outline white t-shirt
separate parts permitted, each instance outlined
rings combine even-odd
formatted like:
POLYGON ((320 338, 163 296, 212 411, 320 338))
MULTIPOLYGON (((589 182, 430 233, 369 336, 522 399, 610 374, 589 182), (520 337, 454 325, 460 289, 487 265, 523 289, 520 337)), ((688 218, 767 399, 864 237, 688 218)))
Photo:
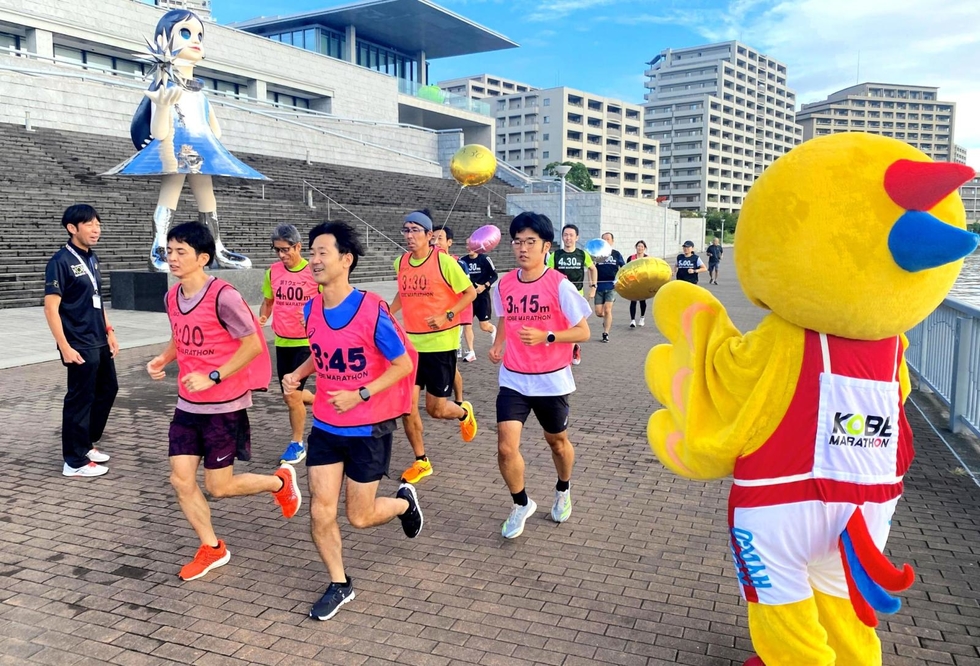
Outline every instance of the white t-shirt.
MULTIPOLYGON (((525 396, 557 396, 571 394, 576 388, 570 365, 553 373, 531 375, 511 372, 501 363, 499 374, 499 385, 513 390, 525 396)), ((559 288, 560 308, 572 327, 593 313, 588 302, 568 280, 561 280, 559 288)), ((499 286, 502 280, 498 280, 492 287, 492 305, 494 313, 503 313, 503 308, 499 290, 499 286)), ((505 344, 522 344, 519 340, 515 341, 507 340, 505 344)), ((496 335, 506 335, 501 326, 496 335)))

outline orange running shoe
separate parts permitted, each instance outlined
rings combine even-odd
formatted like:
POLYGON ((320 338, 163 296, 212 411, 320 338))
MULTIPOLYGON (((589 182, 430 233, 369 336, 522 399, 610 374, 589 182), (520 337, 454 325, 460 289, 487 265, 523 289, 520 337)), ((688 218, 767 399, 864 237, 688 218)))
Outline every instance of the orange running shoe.
POLYGON ((223 541, 219 539, 217 549, 207 545, 201 545, 192 561, 184 566, 179 573, 179 577, 184 581, 191 581, 202 577, 212 570, 228 563, 230 559, 230 554, 223 541))
POLYGON ((297 512, 301 505, 301 496, 296 477, 295 470, 292 465, 286 464, 282 464, 274 474, 282 480, 283 484, 281 489, 273 493, 275 502, 278 505, 282 508, 283 516, 288 519, 293 517, 297 512))
POLYGON ((468 401, 463 401, 460 406, 466 411, 466 418, 460 422, 460 429, 462 438, 464 442, 471 442, 476 436, 478 428, 472 404, 468 401))
POLYGON ((433 473, 432 463, 427 459, 425 460, 417 460, 402 474, 402 480, 407 483, 414 484, 433 473))

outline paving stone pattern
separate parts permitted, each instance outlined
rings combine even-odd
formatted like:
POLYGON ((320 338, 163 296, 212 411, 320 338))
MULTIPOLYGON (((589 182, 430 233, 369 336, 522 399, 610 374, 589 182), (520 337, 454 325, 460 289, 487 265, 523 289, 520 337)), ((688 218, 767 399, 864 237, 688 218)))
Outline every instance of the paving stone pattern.
MULTIPOLYGON (((436 472, 418 486, 426 524, 417 540, 405 540, 398 522, 369 530, 353 531, 342 518, 345 562, 358 596, 329 622, 313 622, 306 614, 330 581, 308 534, 308 502, 291 522, 283 519, 269 496, 212 501, 213 523, 233 554, 230 564, 195 582, 183 583, 175 575, 199 545, 168 484, 167 427, 175 400, 174 378, 153 383, 142 368, 160 346, 123 350, 118 360, 120 391, 102 447, 113 456, 107 477, 71 480, 61 477, 59 426, 65 372, 57 362, 0 371, 5 398, 0 404, 3 427, 0 536, 0 664, 132 665, 333 664, 495 665, 672 664, 739 666, 752 652, 725 539, 727 481, 694 482, 667 473, 653 457, 645 440, 645 423, 655 405, 640 376, 646 350, 661 339, 653 326, 628 331, 627 303, 617 303, 611 344, 601 344, 598 321, 576 374, 579 390, 573 397, 570 435, 577 451, 571 520, 558 527, 547 519, 556 479, 547 446, 532 418, 523 443, 529 494, 541 507, 520 538, 506 542, 498 533, 512 503, 496 466, 494 418, 495 370, 486 359, 489 337, 477 331, 479 361, 463 365, 467 394, 476 407, 481 429, 474 443, 463 444, 455 427, 426 419, 426 441, 436 472)), ((955 460, 915 410, 910 411, 919 453, 895 518, 887 552, 894 562, 911 561, 919 575, 900 613, 881 621, 886 666, 930 664, 980 666, 980 489, 956 471, 955 460)), ((239 470, 271 471, 288 437, 288 421, 277 391, 257 396, 252 410, 253 460, 239 470)), ((729 275, 717 291, 741 327, 753 327, 763 313, 747 304, 729 275)), ((380 492, 394 494, 398 473, 411 462, 410 448, 399 430, 391 467, 393 480, 383 480, 380 492)))

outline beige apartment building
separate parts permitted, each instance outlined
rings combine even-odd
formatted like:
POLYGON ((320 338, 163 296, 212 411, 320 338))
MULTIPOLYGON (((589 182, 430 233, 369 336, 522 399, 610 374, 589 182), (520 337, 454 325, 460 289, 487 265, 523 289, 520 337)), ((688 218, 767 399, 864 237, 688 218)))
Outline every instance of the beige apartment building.
POLYGON ((738 212, 753 182, 766 167, 803 140, 803 130, 796 121, 796 95, 787 85, 786 65, 738 41, 731 41, 679 49, 665 49, 648 63, 644 115, 644 135, 660 143, 659 174, 659 195, 669 197, 671 208, 703 211, 713 209, 725 212, 738 212))
POLYGON ((803 105, 796 117, 803 127, 803 140, 836 133, 859 131, 891 137, 905 141, 938 161, 953 161, 955 157, 954 147, 955 103, 938 101, 938 87, 900 85, 873 83, 862 83, 833 93, 825 100, 803 105))
POLYGON ((482 74, 469 77, 441 81, 437 84, 442 90, 451 93, 465 96, 472 99, 483 99, 487 97, 497 97, 536 90, 538 89, 527 84, 488 74, 482 74))
POLYGON ((968 156, 968 152, 966 148, 958 144, 953 144, 953 157, 952 161, 956 163, 963 164, 967 164, 968 156))
POLYGON ((966 219, 968 224, 973 223, 980 223, 980 175, 961 186, 959 190, 960 195, 963 201, 966 212, 966 219))
POLYGON ((531 176, 540 177, 548 163, 569 161, 584 163, 597 190, 622 197, 654 200, 657 195, 657 142, 642 135, 642 106, 565 87, 556 87, 501 97, 493 102, 496 119, 496 156, 531 176))

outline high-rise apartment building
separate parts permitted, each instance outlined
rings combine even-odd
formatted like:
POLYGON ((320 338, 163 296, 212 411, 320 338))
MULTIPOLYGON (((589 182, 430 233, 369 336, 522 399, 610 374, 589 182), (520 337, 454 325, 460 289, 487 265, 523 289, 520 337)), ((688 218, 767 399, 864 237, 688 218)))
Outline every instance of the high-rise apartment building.
POLYGON ((955 103, 938 101, 938 87, 866 83, 862 83, 831 94, 826 100, 803 105, 796 118, 803 125, 803 140, 836 133, 854 131, 877 134, 903 140, 938 161, 952 161, 955 157, 953 140, 955 113, 955 103))
POLYGON ((738 41, 678 49, 666 49, 648 63, 644 131, 646 136, 660 142, 659 195, 670 197, 670 208, 735 212, 739 210, 751 185, 767 166, 802 141, 802 131, 795 118, 795 93, 787 87, 787 69, 785 65, 738 41))
POLYGON ((446 92, 465 96, 474 99, 482 99, 488 97, 497 97, 536 90, 538 89, 527 84, 488 74, 481 74, 468 77, 441 81, 437 85, 446 92))
POLYGON ((966 220, 968 224, 975 223, 980 223, 980 175, 964 184, 959 188, 959 192, 964 204, 966 212, 966 220))
POLYGON ((496 116, 496 156, 531 176, 542 176, 544 168, 551 162, 581 162, 586 166, 598 191, 630 198, 656 199, 657 193, 657 141, 642 136, 642 106, 596 95, 565 87, 554 87, 501 97, 491 102, 496 116))
POLYGON ((968 151, 965 147, 958 144, 953 144, 953 157, 952 161, 956 163, 963 164, 967 164, 968 155, 968 151))

